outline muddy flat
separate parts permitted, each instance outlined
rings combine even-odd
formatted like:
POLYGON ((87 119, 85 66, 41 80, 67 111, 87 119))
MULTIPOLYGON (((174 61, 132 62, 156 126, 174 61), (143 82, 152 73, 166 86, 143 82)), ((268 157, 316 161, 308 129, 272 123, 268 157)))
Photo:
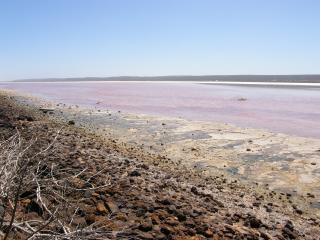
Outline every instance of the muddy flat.
POLYGON ((268 186, 270 189, 279 190, 286 193, 302 195, 307 197, 310 193, 316 197, 310 199, 310 204, 319 214, 320 184, 320 140, 289 136, 284 134, 278 134, 256 129, 246 129, 227 124, 189 121, 180 119, 152 117, 148 115, 136 115, 87 109, 69 108, 60 117, 66 120, 75 119, 77 125, 84 126, 92 129, 104 136, 114 138, 134 146, 138 146, 145 151, 156 154, 162 154, 174 161, 186 165, 191 168, 196 168, 212 172, 223 171, 235 177, 268 186))

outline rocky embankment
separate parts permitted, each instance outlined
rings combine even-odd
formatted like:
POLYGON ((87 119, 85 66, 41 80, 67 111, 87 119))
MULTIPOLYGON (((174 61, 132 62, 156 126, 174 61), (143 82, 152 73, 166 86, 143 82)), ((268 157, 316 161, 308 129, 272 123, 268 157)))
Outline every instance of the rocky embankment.
MULTIPOLYGON (((87 229, 90 225, 92 230, 101 231, 102 228, 107 234, 104 238, 119 239, 320 239, 320 220, 310 213, 305 213, 300 206, 290 204, 291 196, 253 186, 248 186, 223 174, 212 175, 202 170, 188 169, 160 155, 147 153, 142 150, 111 139, 106 141, 94 134, 74 126, 73 122, 65 123, 51 121, 42 111, 19 107, 11 97, 0 95, 0 125, 1 141, 7 139, 18 129, 23 139, 38 138, 29 150, 36 154, 56 137, 51 151, 42 159, 46 166, 54 165, 59 169, 69 169, 64 172, 64 177, 71 177, 67 185, 79 190, 74 194, 66 194, 65 198, 69 199, 74 205, 62 209, 69 214, 62 215, 70 223, 65 231, 72 231, 72 229, 87 229)), ((32 186, 27 186, 18 199, 16 221, 47 220, 49 217, 38 197, 36 189, 32 186)), ((32 229, 27 231, 22 228, 16 227, 10 236, 13 239, 24 239, 33 234, 32 229)), ((1 208, 10 210, 12 206, 1 202, 1 208)), ((48 224, 38 231, 43 232, 52 225, 48 224)), ((47 197, 48 206, 56 201, 47 197)), ((93 236, 84 239, 95 239, 93 236)))

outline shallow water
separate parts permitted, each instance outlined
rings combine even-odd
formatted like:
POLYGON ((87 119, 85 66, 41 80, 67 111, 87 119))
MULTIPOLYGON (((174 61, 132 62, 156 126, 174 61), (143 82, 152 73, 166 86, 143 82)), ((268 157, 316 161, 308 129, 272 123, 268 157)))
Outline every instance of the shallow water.
POLYGON ((229 123, 244 127, 261 128, 277 132, 306 137, 320 138, 320 88, 311 88, 283 86, 281 88, 272 86, 261 86, 213 85, 182 82, 178 83, 169 83, 159 82, 155 83, 137 82, 94 82, 60 83, 0 83, 0 88, 11 89, 57 102, 104 109, 119 110, 132 113, 138 113, 179 117, 192 120, 211 121, 229 123))

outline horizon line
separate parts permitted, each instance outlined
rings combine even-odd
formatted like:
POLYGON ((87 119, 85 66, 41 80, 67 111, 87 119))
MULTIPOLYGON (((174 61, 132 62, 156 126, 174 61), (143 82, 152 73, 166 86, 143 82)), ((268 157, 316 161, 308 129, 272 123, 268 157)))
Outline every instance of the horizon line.
POLYGON ((185 74, 177 75, 124 75, 102 76, 93 76, 63 77, 47 77, 25 78, 21 78, 9 80, 7 81, 16 81, 37 80, 42 80, 63 79, 81 79, 92 78, 90 79, 97 78, 106 78, 104 79, 111 78, 155 78, 176 77, 233 77, 260 76, 270 77, 275 76, 275 77, 280 76, 278 77, 285 76, 320 76, 320 73, 312 74, 307 73, 309 74, 214 74, 192 75, 183 75, 185 74))

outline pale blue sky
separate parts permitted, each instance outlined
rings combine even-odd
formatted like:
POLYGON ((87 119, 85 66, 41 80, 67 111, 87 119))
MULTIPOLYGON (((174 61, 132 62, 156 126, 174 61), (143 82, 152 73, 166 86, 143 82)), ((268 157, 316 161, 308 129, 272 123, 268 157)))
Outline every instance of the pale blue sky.
POLYGON ((320 73, 320 0, 163 0, 0 0, 0 80, 7 80, 23 78, 104 76, 135 75, 172 75, 239 74, 305 74, 320 73))

